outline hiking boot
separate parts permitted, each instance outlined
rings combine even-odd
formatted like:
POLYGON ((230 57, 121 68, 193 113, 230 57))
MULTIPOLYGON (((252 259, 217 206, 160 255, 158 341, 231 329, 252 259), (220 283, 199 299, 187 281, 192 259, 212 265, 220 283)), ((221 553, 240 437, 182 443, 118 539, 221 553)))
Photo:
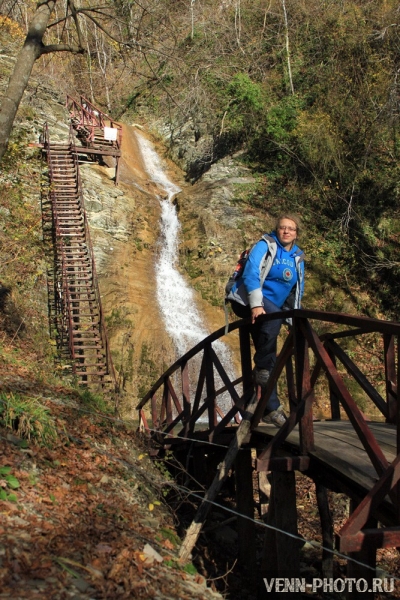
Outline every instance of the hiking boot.
POLYGON ((270 376, 270 372, 268 370, 264 369, 259 369, 255 368, 253 371, 253 375, 254 381, 255 384, 261 386, 261 388, 265 388, 268 382, 270 376))
POLYGON ((262 418, 263 423, 273 424, 279 428, 283 426, 287 419, 284 410, 282 406, 279 406, 278 409, 272 411, 266 415, 265 414, 262 418))

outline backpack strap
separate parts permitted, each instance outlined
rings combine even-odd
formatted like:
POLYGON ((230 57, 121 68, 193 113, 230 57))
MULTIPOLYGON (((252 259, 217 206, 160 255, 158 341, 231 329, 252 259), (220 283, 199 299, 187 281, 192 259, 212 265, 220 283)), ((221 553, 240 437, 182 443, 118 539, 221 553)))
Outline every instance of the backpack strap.
POLYGON ((268 260, 267 262, 268 251, 270 248, 270 244, 272 243, 276 243, 274 239, 270 236, 267 234, 263 234, 259 241, 264 240, 267 244, 268 249, 265 256, 263 264, 261 268, 260 275, 260 287, 262 288, 265 280, 269 271, 269 269, 267 273, 268 260))
MULTIPOLYGON (((263 264, 261 268, 260 275, 260 287, 262 288, 264 282, 266 278, 269 271, 268 267, 270 262, 267 260, 268 252, 271 243, 275 243, 275 241, 272 237, 267 234, 263 234, 262 237, 253 244, 248 252, 246 259, 250 254, 255 245, 260 241, 264 241, 267 245, 267 250, 263 264)), ((229 319, 228 306, 229 300, 225 297, 224 305, 225 321, 225 335, 227 335, 229 326, 229 319)), ((235 279, 231 282, 234 283, 235 279)))

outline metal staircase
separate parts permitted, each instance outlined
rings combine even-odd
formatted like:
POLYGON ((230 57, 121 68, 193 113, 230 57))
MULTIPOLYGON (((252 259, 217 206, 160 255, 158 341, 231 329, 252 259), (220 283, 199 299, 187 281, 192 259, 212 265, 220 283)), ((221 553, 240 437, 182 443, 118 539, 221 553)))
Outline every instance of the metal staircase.
POLYGON ((48 188, 42 203, 44 228, 53 254, 52 266, 48 276, 50 322, 60 353, 71 362, 72 372, 83 385, 98 384, 102 386, 115 385, 115 378, 103 316, 88 225, 84 205, 77 156, 74 150, 72 131, 69 144, 55 144, 50 142, 48 129, 46 124, 43 139, 43 147, 47 156, 48 174, 48 188))

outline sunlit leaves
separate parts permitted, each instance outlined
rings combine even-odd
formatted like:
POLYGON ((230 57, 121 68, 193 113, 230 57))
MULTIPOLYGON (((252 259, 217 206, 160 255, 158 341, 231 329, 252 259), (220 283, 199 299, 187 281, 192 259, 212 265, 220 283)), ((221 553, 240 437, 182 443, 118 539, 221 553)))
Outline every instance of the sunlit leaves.
POLYGON ((321 173, 325 176, 328 172, 332 176, 334 172, 339 175, 343 166, 342 155, 342 142, 339 134, 329 115, 320 111, 313 113, 303 111, 298 115, 297 126, 295 132, 298 145, 301 149, 303 155, 313 171, 321 173))

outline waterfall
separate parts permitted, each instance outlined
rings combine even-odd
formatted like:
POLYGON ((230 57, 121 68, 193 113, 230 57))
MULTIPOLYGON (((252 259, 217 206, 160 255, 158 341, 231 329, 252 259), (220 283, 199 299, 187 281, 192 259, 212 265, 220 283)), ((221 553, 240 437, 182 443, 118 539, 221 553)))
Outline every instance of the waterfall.
MULTIPOLYGON (((173 342, 177 352, 177 356, 181 356, 210 334, 196 305, 193 291, 177 268, 180 225, 175 206, 171 200, 182 190, 170 181, 166 175, 158 155, 149 141, 137 132, 135 132, 143 159, 146 171, 151 179, 165 194, 165 198, 159 197, 161 207, 160 230, 160 251, 155 266, 156 276, 157 298, 166 330, 173 342)), ((213 346, 219 357, 223 366, 232 381, 235 377, 232 360, 229 349, 218 339, 213 346)), ((224 395, 220 404, 223 409, 231 406, 230 395, 224 395)), ((215 380, 222 386, 218 375, 215 380)))

